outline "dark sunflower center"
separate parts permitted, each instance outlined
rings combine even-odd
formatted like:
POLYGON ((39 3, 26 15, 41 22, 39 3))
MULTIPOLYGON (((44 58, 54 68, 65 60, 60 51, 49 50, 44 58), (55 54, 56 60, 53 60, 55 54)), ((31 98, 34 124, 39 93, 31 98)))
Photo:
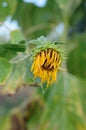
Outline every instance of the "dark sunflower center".
MULTIPOLYGON (((58 64, 60 60, 59 53, 56 51, 52 49, 48 49, 41 52, 42 53, 44 53, 45 57, 43 58, 45 58, 44 62, 41 67, 42 67, 42 69, 50 71, 55 70, 53 69, 57 68, 57 64, 58 64)), ((41 55, 43 54, 39 54, 41 55)), ((41 56, 41 58, 42 58, 42 57, 41 56)))

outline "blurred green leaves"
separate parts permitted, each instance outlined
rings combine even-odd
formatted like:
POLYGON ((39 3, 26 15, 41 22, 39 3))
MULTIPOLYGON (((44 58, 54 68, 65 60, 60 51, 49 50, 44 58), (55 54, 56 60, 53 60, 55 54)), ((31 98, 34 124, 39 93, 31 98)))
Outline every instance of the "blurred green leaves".
MULTIPOLYGON (((82 96, 81 94, 82 90, 81 85, 81 83, 84 91, 84 93, 86 89, 85 86, 86 81, 80 81, 76 78, 72 76, 71 76, 66 72, 62 75, 61 76, 59 72, 58 78, 58 82, 54 84, 51 88, 45 90, 45 94, 43 96, 40 92, 40 89, 38 89, 38 93, 40 93, 34 96, 33 100, 28 99, 27 101, 25 98, 25 101, 20 103, 21 104, 17 104, 17 108, 15 105, 14 109, 11 109, 11 117, 9 112, 8 111, 9 115, 6 115, 4 119, 10 118, 10 120, 6 120, 7 123, 8 124, 10 124, 12 129, 16 127, 16 128, 20 128, 20 130, 25 129, 26 126, 26 129, 30 129, 31 130, 35 128, 35 130, 53 130, 60 129, 60 130, 64 129, 65 130, 85 130, 85 117, 86 111, 82 111, 85 110, 86 104, 82 104, 85 103, 85 99, 83 96, 85 96, 85 94, 82 96)), ((8 99, 7 105, 8 104, 10 103, 8 99)), ((0 117, 0 122, 1 120, 1 115, 0 117)), ((1 123, 1 128, 2 128, 2 124, 1 123)), ((7 113, 6 110, 5 113, 7 113)), ((1 130, 5 130, 3 129, 1 129, 1 130)), ((3 127, 4 128, 5 128, 5 126, 3 127)), ((28 91, 27 93, 29 93, 28 91)))
POLYGON ((20 30, 15 30, 11 32, 11 42, 14 43, 18 43, 22 41, 22 40, 26 40, 25 39, 23 35, 20 30))
POLYGON ((68 70, 70 73, 82 78, 86 78, 86 47, 85 38, 85 34, 80 36, 76 36, 75 40, 74 38, 74 42, 76 42, 76 47, 73 49, 72 50, 69 54, 68 58, 67 63, 68 70))
POLYGON ((13 65, 12 73, 9 78, 5 86, 4 85, 4 90, 3 88, 2 93, 6 93, 5 94, 7 93, 10 94, 14 94, 19 88, 23 86, 23 79, 25 74, 25 70, 23 64, 19 64, 17 65, 13 65))
POLYGON ((0 20, 3 21, 5 20, 7 16, 11 15, 15 12, 17 3, 17 0, 13 1, 15 0, 0 0, 0 20))
POLYGON ((13 44, 7 43, 5 44, 0 44, 0 48, 3 49, 10 51, 19 52, 24 52, 25 50, 25 45, 19 44, 13 44))
POLYGON ((12 70, 12 67, 10 63, 5 59, 1 57, 0 58, 0 85, 6 84, 5 83, 5 82, 9 77, 10 74, 12 70))
POLYGON ((41 35, 45 35, 60 21, 61 17, 59 14, 60 10, 59 9, 58 5, 55 0, 52 1, 54 2, 52 2, 49 0, 48 0, 46 6, 41 8, 38 7, 33 4, 27 4, 22 1, 23 2, 18 2, 17 8, 15 14, 14 13, 13 19, 16 19, 21 27, 22 27, 24 35, 29 39, 30 37, 35 38, 33 37, 37 37, 41 35), (59 18, 58 16, 59 15, 59 18))
MULTIPOLYGON (((27 123, 28 123, 28 130, 30 127, 30 129, 43 130, 54 130, 58 129, 63 130, 61 129, 68 130, 82 130, 80 129, 85 130, 85 115, 83 113, 83 107, 84 109, 86 105, 83 105, 82 107, 83 98, 81 101, 80 94, 80 89, 81 85, 78 79, 76 78, 71 76, 67 73, 64 73, 63 76, 58 76, 58 82, 55 84, 50 88, 46 90, 44 95, 42 95, 42 99, 44 99, 44 110, 43 108, 42 112, 39 117, 39 121, 35 120, 36 124, 33 125, 34 122, 31 120, 34 120, 35 116, 35 114, 29 119, 27 123)), ((82 84, 84 88, 84 92, 86 90, 84 82, 82 80, 82 84)), ((40 111, 39 112, 40 114, 40 111)))
MULTIPOLYGON (((15 92, 17 87, 18 89, 20 85, 21 87, 20 81, 21 83, 20 78, 22 81, 22 77, 21 79, 20 75, 23 76, 22 74, 23 73, 24 75, 24 71, 21 73, 20 71, 23 70, 23 67, 21 70, 21 67, 19 67, 18 71, 16 67, 18 65, 13 65, 11 60, 17 57, 19 57, 18 60, 20 60, 19 58, 21 57, 17 56, 20 54, 21 56, 23 52, 24 53, 26 49, 26 45, 25 47, 24 42, 23 43, 22 45, 22 40, 24 41, 24 39, 20 32, 21 31, 15 31, 13 32, 12 33, 11 40, 9 43, 0 43, 0 85, 7 83, 6 84, 6 92, 4 87, 4 91, 2 90, 5 94, 5 92, 7 93, 11 93, 11 94, 15 92), (14 43, 11 42, 12 41, 14 41, 14 43), (13 69, 16 68, 16 70, 13 69), (15 83, 15 84, 13 83, 14 81, 15 83), (8 82, 7 80, 8 78, 8 82)), ((22 66, 22 64, 20 65, 22 66)))
POLYGON ((23 44, 18 44, 6 43, 2 43, 4 44, 0 44, 0 57, 3 57, 9 60, 16 56, 17 56, 17 52, 25 52, 26 48, 27 47, 23 44))
MULTIPOLYGON (((6 112, 6 115, 0 117, 0 129, 2 130, 6 130, 4 129, 9 130, 11 129, 11 116, 9 111, 8 115, 6 112)), ((1 108, 0 109, 2 112, 1 108)))

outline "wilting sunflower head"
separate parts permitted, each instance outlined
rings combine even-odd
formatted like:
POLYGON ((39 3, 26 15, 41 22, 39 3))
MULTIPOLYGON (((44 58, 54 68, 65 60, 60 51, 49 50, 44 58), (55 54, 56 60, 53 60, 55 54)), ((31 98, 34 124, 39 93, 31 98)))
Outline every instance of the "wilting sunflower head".
POLYGON ((32 71, 35 78, 38 77, 40 78, 42 83, 47 82, 47 86, 51 85, 52 83, 56 81, 56 77, 57 73, 60 68, 61 63, 64 58, 65 58, 64 55, 64 47, 61 46, 63 45, 56 42, 51 43, 49 40, 42 36, 36 40, 33 40, 28 43, 30 45, 32 45, 33 43, 34 47, 31 52, 32 52, 32 56, 33 62, 31 69, 31 71, 32 71))
POLYGON ((42 83, 45 82, 47 82, 47 86, 49 86, 49 84, 52 84, 55 80, 56 82, 56 77, 59 67, 61 63, 61 58, 59 52, 51 48, 46 48, 48 49, 42 50, 38 53, 37 54, 35 57, 33 64, 31 69, 35 77, 39 77, 41 79, 42 83))

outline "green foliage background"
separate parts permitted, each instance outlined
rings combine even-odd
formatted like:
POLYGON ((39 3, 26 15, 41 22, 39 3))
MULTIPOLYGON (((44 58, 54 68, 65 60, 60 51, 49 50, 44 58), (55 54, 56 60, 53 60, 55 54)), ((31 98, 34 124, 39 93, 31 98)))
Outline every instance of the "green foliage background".
POLYGON ((0 26, 4 25, 4 26, 10 33, 10 39, 6 42, 2 41, 2 37, 0 37, 0 130, 86 130, 86 100, 85 102, 86 96, 86 0, 47 0, 45 7, 39 7, 34 4, 30 3, 26 3, 22 0, 0 0, 0 26), (33 76, 30 70, 31 64, 29 54, 31 50, 34 46, 34 44, 28 44, 28 41, 35 39, 41 36, 42 34, 52 41, 59 41, 65 44, 66 49, 67 53, 67 59, 63 65, 67 70, 66 72, 59 72, 57 76, 57 82, 53 84, 50 88, 46 88, 46 84, 44 84, 43 89, 40 86, 38 80, 34 80, 33 76), (12 31, 6 26, 5 27, 4 22, 9 15, 12 20, 16 20, 18 23, 21 29, 12 31), (64 31, 60 34, 55 30, 60 24, 64 24, 64 31), (6 5, 4 6, 3 1, 6 5))

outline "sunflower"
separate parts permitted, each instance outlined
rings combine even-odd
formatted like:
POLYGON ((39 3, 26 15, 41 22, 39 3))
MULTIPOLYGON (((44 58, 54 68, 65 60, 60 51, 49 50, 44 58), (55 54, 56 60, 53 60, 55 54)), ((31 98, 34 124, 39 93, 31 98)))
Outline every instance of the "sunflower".
POLYGON ((60 53, 56 50, 52 48, 48 48, 44 50, 42 50, 36 54, 35 59, 34 57, 34 61, 31 68, 32 73, 33 71, 34 77, 38 77, 40 78, 42 83, 47 82, 47 86, 48 86, 54 82, 56 81, 56 77, 59 67, 61 63, 61 58, 60 53))

